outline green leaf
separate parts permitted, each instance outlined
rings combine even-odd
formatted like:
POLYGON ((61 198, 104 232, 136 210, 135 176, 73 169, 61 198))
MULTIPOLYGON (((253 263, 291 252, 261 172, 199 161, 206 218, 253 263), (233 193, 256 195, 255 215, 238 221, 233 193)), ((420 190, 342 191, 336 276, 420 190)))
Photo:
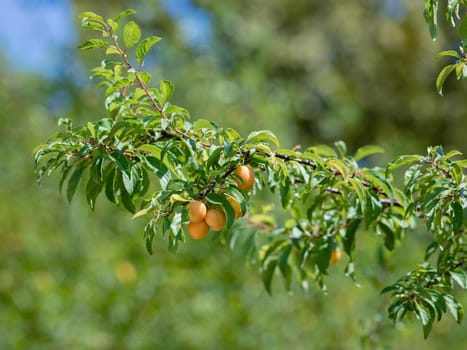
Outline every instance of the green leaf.
POLYGON ((461 21, 461 23, 459 27, 459 32, 461 39, 464 43, 464 44, 467 43, 467 17, 464 15, 461 21))
POLYGON ((146 72, 136 72, 136 76, 140 79, 147 85, 151 81, 152 75, 150 73, 146 72))
POLYGON ((347 153, 347 147, 345 142, 341 140, 337 141, 334 144, 335 147, 338 152, 339 156, 343 158, 347 153))
POLYGON ((90 11, 88 11, 81 13, 78 17, 78 18, 83 19, 93 20, 96 21, 103 22, 103 17, 100 16, 95 13, 90 11))
POLYGON ((109 154, 109 158, 117 165, 120 170, 124 172, 127 176, 130 176, 130 164, 126 157, 120 152, 119 151, 115 151, 109 154))
POLYGON ((290 186, 290 180, 286 178, 283 184, 280 184, 280 195, 282 208, 287 209, 289 208, 289 206, 292 196, 292 192, 290 186))
POLYGON ((455 73, 458 80, 462 78, 464 76, 465 64, 462 62, 457 62, 456 64, 455 73))
POLYGON ((158 176, 162 189, 166 189, 166 188, 170 181, 172 176, 171 175, 171 171, 175 174, 175 170, 172 166, 167 160, 166 164, 169 166, 167 166, 162 162, 158 159, 154 157, 145 157, 145 162, 149 169, 153 171, 158 176))
POLYGON ((183 203, 187 203, 191 201, 189 198, 186 198, 179 194, 175 193, 171 195, 170 198, 171 203, 179 202, 183 203))
POLYGON ((164 105, 170 98, 171 97, 174 90, 173 84, 169 81, 165 80, 162 80, 160 83, 160 90, 161 96, 160 101, 159 101, 161 105, 164 105))
POLYGON ((286 277, 288 272, 287 268, 288 262, 288 258, 291 252, 293 247, 292 244, 285 245, 287 246, 282 247, 282 251, 281 251, 278 263, 279 269, 284 277, 286 277))
POLYGON ((182 230, 183 208, 180 207, 174 215, 172 216, 170 225, 170 229, 173 233, 174 236, 176 240, 180 240, 183 241, 183 230, 182 230))
POLYGON ((150 220, 146 225, 144 231, 144 235, 146 243, 146 248, 149 254, 152 255, 153 253, 153 247, 152 249, 154 234, 154 220, 150 220))
POLYGON ((112 167, 107 176, 105 180, 105 194, 108 200, 113 203, 116 204, 118 203, 114 191, 114 183, 116 171, 115 167, 112 167))
POLYGON ((284 278, 286 285, 286 289, 290 291, 291 280, 292 282, 291 275, 291 269, 288 263, 288 259, 293 247, 292 244, 289 244, 284 247, 282 247, 282 250, 279 256, 278 265, 279 269, 281 273, 284 278))
POLYGON ((380 291, 380 294, 383 294, 389 292, 399 291, 403 290, 403 286, 399 284, 393 284, 395 285, 391 285, 384 288, 380 291))
POLYGON ((83 50, 87 50, 97 48, 105 48, 109 46, 109 44, 107 41, 100 39, 91 39, 86 41, 77 48, 79 48, 83 50))
POLYGON ((366 189, 359 179, 354 178, 350 178, 349 181, 350 184, 353 188, 356 195, 357 195, 358 201, 359 206, 358 207, 362 213, 364 212, 366 205, 366 189))
POLYGON ((116 33, 118 31, 119 27, 118 23, 111 19, 109 19, 108 18, 107 23, 110 27, 113 33, 116 33))
POLYGON ((380 222, 378 226, 378 228, 382 230, 384 235, 384 244, 387 249, 391 251, 394 250, 395 246, 396 237, 394 232, 385 224, 380 222))
POLYGON ((131 196, 127 191, 123 182, 122 181, 120 188, 120 195, 121 201, 124 207, 131 213, 135 213, 136 210, 135 207, 134 203, 131 196))
POLYGON ((342 238, 343 247, 345 252, 350 258, 350 260, 353 260, 353 255, 355 248, 355 239, 356 233, 360 224, 362 220, 360 219, 356 219, 351 221, 345 232, 345 234, 342 238))
POLYGON ((277 265, 277 261, 276 259, 272 259, 267 262, 265 269, 263 266, 262 273, 262 280, 265 288, 267 292, 271 295, 271 288, 272 280, 275 269, 277 265))
POLYGON ((68 180, 67 190, 66 192, 68 201, 71 203, 73 197, 75 193, 83 174, 85 168, 82 164, 78 166, 70 177, 69 182, 68 180))
POLYGON ((160 160, 161 158, 162 152, 161 148, 155 145, 149 144, 145 144, 138 147, 138 150, 148 153, 154 157, 160 160))
POLYGON ((373 145, 367 145, 359 148, 356 152, 353 158, 357 161, 366 157, 373 154, 380 153, 384 153, 384 149, 381 147, 373 145))
POLYGON ((428 323, 423 325, 424 339, 426 339, 430 333, 432 328, 432 323, 433 321, 429 322, 428 323))
POLYGON ((466 289, 467 289, 467 276, 466 272, 459 269, 456 270, 450 271, 449 270, 449 275, 450 273, 451 277, 461 288, 466 289))
POLYGON ((455 164, 462 168, 467 168, 467 159, 461 159, 463 160, 454 161, 454 165, 455 164))
POLYGON ((389 317, 395 321, 395 322, 402 319, 400 318, 398 318, 399 310, 403 309, 407 309, 406 300, 403 298, 397 298, 393 303, 389 305, 388 310, 389 317))
POLYGON ((275 134, 268 130, 261 130, 259 131, 255 131, 249 134, 247 138, 246 139, 246 143, 255 144, 261 143, 265 141, 269 141, 273 143, 278 148, 280 144, 278 139, 275 134))
POLYGON ((123 184, 128 194, 131 196, 134 194, 137 186, 137 176, 136 178, 134 169, 136 168, 131 168, 130 170, 130 174, 128 175, 124 172, 123 171, 122 176, 123 184))
POLYGON ((139 27, 134 21, 130 21, 125 25, 123 34, 124 42, 127 48, 130 48, 136 44, 139 40, 141 36, 141 31, 139 27))
POLYGON ((195 120, 193 127, 196 130, 201 129, 205 129, 216 130, 217 128, 217 126, 212 122, 208 120, 202 118, 195 120))
POLYGON ((462 154, 463 153, 458 150, 452 150, 450 151, 442 158, 446 160, 452 158, 456 156, 461 156, 462 154))
POLYGON ((340 159, 328 159, 326 163, 328 166, 334 169, 345 179, 347 179, 347 173, 346 164, 340 159))
POLYGON ((438 29, 437 20, 438 4, 438 0, 433 1, 429 0, 430 1, 425 1, 425 6, 424 17, 427 24, 428 24, 429 30, 432 40, 435 40, 437 35, 437 27, 438 29))
POLYGON ((127 9, 127 10, 120 12, 113 20, 116 22, 118 22, 125 17, 129 15, 135 14, 136 12, 135 10, 131 9, 127 9))
POLYGON ((90 20, 86 18, 82 20, 81 27, 85 29, 97 31, 102 32, 104 35, 106 31, 106 30, 103 24, 90 20))
POLYGON ((154 209, 150 207, 149 207, 140 210, 133 215, 131 219, 132 220, 145 215, 152 211, 154 209))
POLYGON ((373 188, 377 188, 379 193, 379 191, 383 191, 391 201, 391 204, 394 196, 393 191, 393 190, 389 183, 384 178, 379 176, 380 175, 376 172, 372 172, 372 170, 368 170, 364 172, 362 172, 362 178, 366 180, 371 184, 373 188))
POLYGON ((322 241, 318 243, 316 254, 316 264, 320 272, 323 273, 326 271, 329 265, 330 260, 333 248, 333 245, 329 239, 326 240, 322 240, 322 241))
POLYGON ((443 86, 445 82, 445 81, 451 72, 456 68, 456 64, 452 64, 444 67, 440 72, 437 78, 435 83, 436 89, 441 96, 443 95, 443 86))
POLYGON ((436 252, 439 247, 439 243, 436 241, 434 241, 428 245, 425 251, 425 255, 424 260, 426 261, 436 252))
POLYGON ((454 318, 459 325, 462 321, 464 312, 461 304, 455 300, 453 296, 449 294, 444 294, 443 296, 448 310, 454 318))
POLYGON ((452 219, 453 231, 456 233, 460 231, 462 229, 463 225, 464 216, 462 215, 464 214, 462 205, 458 202, 453 202, 451 205, 452 210, 452 214, 451 219, 452 219))
POLYGON ((336 155, 336 153, 333 148, 323 144, 318 145, 314 146, 313 146, 307 149, 310 151, 326 157, 335 157, 336 155))
POLYGON ((139 43, 136 49, 136 59, 139 64, 142 65, 147 55, 153 46, 161 40, 163 39, 161 38, 156 36, 152 36, 147 38, 146 38, 139 43))
POLYGON ((421 322, 423 326, 424 338, 426 339, 429 334, 430 333, 432 324, 434 320, 431 316, 430 312, 426 310, 424 306, 419 303, 415 303, 415 312, 417 316, 417 317, 421 322))
POLYGON ((71 166, 62 170, 61 179, 60 177, 59 186, 59 191, 61 194, 63 186, 70 172, 73 167, 71 166))
POLYGON ((107 46, 106 52, 105 50, 106 55, 116 54, 119 55, 121 54, 119 50, 118 50, 116 46, 112 45, 108 47, 107 46))
POLYGON ((402 166, 422 160, 423 157, 420 155, 403 155, 396 158, 388 164, 387 170, 387 174, 392 172, 396 169, 402 166))
POLYGON ((442 51, 437 54, 436 57, 437 58, 439 58, 447 56, 451 56, 456 58, 460 58, 460 56, 458 52, 453 50, 445 50, 447 51, 442 51))
POLYGON ((90 177, 87 184, 86 189, 86 197, 88 204, 92 210, 93 208, 94 210, 97 197, 102 190, 104 183, 99 181, 95 181, 96 179, 92 177, 90 177))

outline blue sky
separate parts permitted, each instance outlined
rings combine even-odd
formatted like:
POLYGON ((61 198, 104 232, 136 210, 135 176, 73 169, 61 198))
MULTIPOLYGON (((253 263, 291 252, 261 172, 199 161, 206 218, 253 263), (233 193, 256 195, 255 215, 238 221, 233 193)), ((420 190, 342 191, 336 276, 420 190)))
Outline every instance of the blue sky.
MULTIPOLYGON (((71 0, 1 0, 2 8, 0 12, 0 55, 7 60, 9 66, 15 69, 37 72, 46 77, 59 76, 77 45, 76 19, 71 0)), ((180 33, 192 46, 201 49, 212 41, 212 17, 208 12, 193 5, 192 0, 160 0, 165 7, 169 15, 176 19, 180 33)), ((387 16, 397 19, 403 18, 406 14, 405 0, 384 0, 382 10, 387 16)))
POLYGON ((201 47, 209 43, 212 38, 212 17, 208 12, 193 5, 191 0, 163 0, 163 3, 170 16, 177 19, 178 26, 184 38, 192 45, 196 47, 201 47))
POLYGON ((23 70, 30 70, 42 73, 47 76, 54 75, 52 71, 63 64, 62 50, 66 50, 76 46, 76 34, 74 28, 74 18, 70 2, 66 0, 2 0, 2 9, 0 13, 0 44, 2 48, 1 53, 11 67, 23 70))
MULTIPOLYGON (((0 44, 2 48, 0 55, 7 59, 9 66, 18 70, 38 72, 47 77, 53 77, 59 75, 74 49, 78 45, 77 41, 76 24, 77 20, 70 0, 1 0, 2 8, 0 12, 0 44)), ((192 46, 201 47, 211 41, 211 18, 207 11, 194 7, 191 0, 161 0, 169 15, 177 19, 177 24, 182 35, 192 46)))

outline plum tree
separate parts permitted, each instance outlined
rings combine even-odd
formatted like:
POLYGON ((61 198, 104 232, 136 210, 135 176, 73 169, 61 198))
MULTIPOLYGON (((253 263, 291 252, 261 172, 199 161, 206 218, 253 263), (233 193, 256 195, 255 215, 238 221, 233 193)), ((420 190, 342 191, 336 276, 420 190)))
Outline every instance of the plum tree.
MULTIPOLYGON (((324 290, 328 267, 339 259, 342 251, 347 256, 346 275, 355 279, 354 254, 357 234, 362 231, 376 232, 388 250, 393 250, 407 232, 419 224, 432 235, 422 263, 381 291, 392 293, 387 315, 396 322, 413 312, 422 325, 425 337, 429 334, 433 323, 448 311, 459 324, 463 316, 463 307, 454 297, 455 288, 467 289, 467 252, 464 236, 466 230, 467 184, 465 174, 467 162, 456 149, 446 153, 441 146, 428 147, 426 155, 401 155, 384 167, 365 167, 361 159, 383 151, 380 147, 371 145, 361 147, 353 154, 348 153, 344 142, 338 141, 333 146, 315 145, 300 149, 281 148, 278 138, 269 130, 253 131, 244 138, 233 128, 224 128, 204 118, 191 121, 189 111, 170 102, 174 88, 171 82, 164 80, 156 87, 150 86, 151 74, 143 70, 143 63, 150 49, 162 39, 154 35, 141 40, 141 30, 133 20, 121 25, 135 11, 127 10, 110 20, 90 11, 81 14, 82 27, 97 32, 98 36, 83 43, 81 49, 104 49, 106 57, 92 72, 92 77, 101 79, 99 85, 105 87, 105 105, 109 116, 76 128, 68 118, 59 120, 64 130, 56 133, 45 143, 34 150, 38 179, 55 171, 60 173, 59 188, 65 187, 67 199, 71 201, 80 183, 85 182, 86 200, 93 209, 99 194, 103 193, 110 202, 123 207, 138 217, 147 217, 144 233, 147 251, 152 254, 155 235, 165 237, 172 250, 185 240, 185 231, 196 240, 205 237, 210 229, 234 246, 238 235, 248 235, 249 252, 257 255, 265 288, 270 294, 273 275, 281 274, 289 289, 294 277, 302 287, 306 280, 313 280, 324 290), (282 209, 290 216, 282 222, 267 213, 260 223, 252 217, 241 218, 255 193, 262 188, 278 196, 282 209), (396 185, 400 167, 405 168, 402 188, 396 185)), ((456 64, 443 69, 435 84, 440 93, 448 71, 464 72, 466 59, 461 47, 461 54, 448 50, 440 55, 459 56, 456 64)), ((438 1, 425 1, 425 15, 432 35, 436 35, 438 1)), ((464 1, 450 1, 447 10, 448 18, 454 18, 464 1)), ((460 26, 462 39, 467 27, 464 16, 460 26)))

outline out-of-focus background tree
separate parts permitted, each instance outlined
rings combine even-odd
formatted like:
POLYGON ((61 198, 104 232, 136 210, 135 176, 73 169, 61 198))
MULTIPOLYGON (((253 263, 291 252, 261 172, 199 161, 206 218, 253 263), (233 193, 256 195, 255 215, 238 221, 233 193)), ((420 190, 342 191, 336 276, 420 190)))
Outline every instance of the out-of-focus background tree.
POLYGON ((385 317, 386 298, 378 295, 380 289, 421 259, 426 238, 423 230, 412 233, 395 253, 386 253, 372 232, 358 236, 357 261, 360 288, 343 276, 344 261, 332 267, 327 296, 312 285, 307 293, 297 288, 288 296, 278 279, 270 298, 264 290, 254 265, 248 266, 241 255, 211 241, 188 242, 175 254, 167 253, 166 242, 157 240, 154 257, 146 253, 142 238, 142 223, 101 200, 93 213, 87 208, 81 195, 70 206, 58 193, 54 179, 36 187, 31 152, 56 129, 59 116, 71 117, 76 125, 103 117, 102 94, 87 78, 88 69, 99 63, 96 53, 79 53, 76 47, 86 34, 79 31, 76 15, 88 9, 110 17, 127 8, 134 8, 146 34, 163 36, 147 65, 157 79, 170 79, 176 86, 175 103, 188 107, 194 118, 205 117, 247 133, 255 129, 272 129, 288 147, 346 140, 350 151, 366 143, 378 144, 386 148, 386 154, 376 160, 382 164, 396 154, 422 152, 428 144, 439 144, 467 151, 467 120, 463 98, 467 86, 448 80, 444 97, 437 96, 433 82, 442 63, 434 58, 436 51, 457 46, 447 25, 443 35, 433 44, 423 22, 422 3, 408 0, 342 1, 293 0, 161 0, 96 2, 88 0, 3 0, 0 15, 0 157, 0 349, 284 349, 339 349, 376 348, 418 349, 461 348, 467 340, 465 325, 458 326, 448 317, 436 326, 426 342, 418 325, 408 323, 394 328, 385 317))

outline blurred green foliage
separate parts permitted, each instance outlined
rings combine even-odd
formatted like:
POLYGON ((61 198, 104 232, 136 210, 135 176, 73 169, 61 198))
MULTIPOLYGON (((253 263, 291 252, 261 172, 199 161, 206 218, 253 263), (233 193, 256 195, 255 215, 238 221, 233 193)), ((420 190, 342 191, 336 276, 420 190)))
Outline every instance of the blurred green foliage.
MULTIPOLYGON (((99 200, 95 213, 88 209, 82 194, 69 207, 57 191, 55 178, 37 188, 32 168, 31 149, 49 136, 60 116, 72 117, 76 125, 102 117, 102 92, 83 79, 96 59, 76 52, 77 62, 70 62, 70 72, 59 81, 48 81, 32 74, 19 74, 2 64, 0 98, 2 122, 0 126, 0 239, 0 349, 282 349, 287 347, 294 349, 418 349, 460 348, 467 338, 464 328, 448 317, 436 326, 426 342, 416 323, 394 328, 385 315, 386 299, 377 293, 421 258, 428 239, 423 232, 414 232, 393 254, 386 253, 371 232, 356 238, 360 288, 343 276, 344 261, 333 267, 327 296, 311 285, 308 293, 298 290, 288 296, 277 278, 272 297, 267 296, 254 266, 246 266, 244 259, 218 243, 189 241, 174 255, 167 252, 166 242, 157 241, 153 257, 146 254, 141 233, 143 224, 126 213, 99 200)), ((89 8, 110 17, 125 8, 135 7, 147 31, 165 39, 154 52, 155 79, 171 79, 176 85, 175 102, 190 109, 194 117, 207 117, 247 133, 255 129, 270 129, 291 146, 300 143, 306 145, 343 139, 354 149, 369 142, 387 148, 386 158, 395 154, 421 152, 430 144, 442 144, 465 151, 467 121, 462 97, 466 87, 448 80, 443 99, 436 94, 433 81, 442 64, 434 59, 435 53, 455 44, 448 33, 433 45, 423 22, 422 6, 409 0, 399 2, 406 8, 404 16, 392 18, 384 11, 383 1, 365 2, 359 1, 333 2, 303 0, 237 1, 198 0, 194 2, 212 15, 212 42, 203 47, 194 47, 184 40, 178 23, 158 1, 129 1, 99 2, 75 0, 76 14, 89 8)), ((467 297, 459 296, 465 306, 467 297)))

